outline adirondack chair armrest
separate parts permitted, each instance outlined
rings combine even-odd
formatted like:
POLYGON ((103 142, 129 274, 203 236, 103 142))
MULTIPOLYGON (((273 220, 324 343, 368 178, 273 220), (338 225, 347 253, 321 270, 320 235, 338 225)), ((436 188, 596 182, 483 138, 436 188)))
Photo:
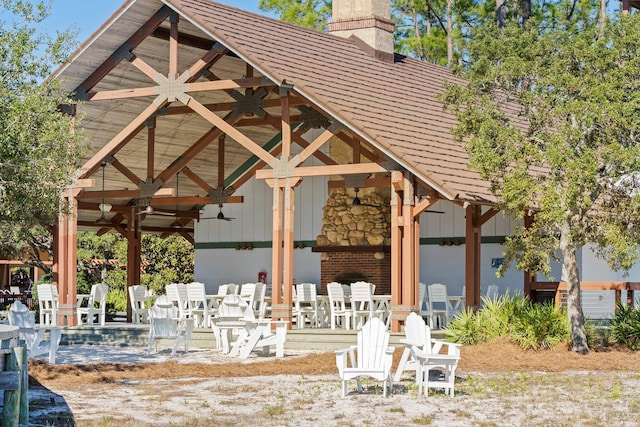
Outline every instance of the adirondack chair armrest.
POLYGON ((336 357, 336 364, 338 368, 340 377, 344 371, 348 366, 348 359, 349 359, 352 367, 355 366, 355 351, 358 347, 354 345, 347 348, 340 349, 335 351, 336 357))
POLYGON ((446 346, 446 354, 453 355, 460 355, 460 350, 463 344, 454 343, 440 340, 436 339, 432 339, 432 351, 434 354, 438 354, 441 352, 442 348, 446 346))

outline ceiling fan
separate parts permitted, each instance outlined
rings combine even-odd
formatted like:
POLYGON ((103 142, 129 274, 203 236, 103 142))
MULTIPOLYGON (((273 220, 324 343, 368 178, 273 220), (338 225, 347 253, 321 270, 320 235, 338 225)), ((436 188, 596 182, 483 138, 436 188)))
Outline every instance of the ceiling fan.
POLYGON ((138 211, 137 215, 145 215, 166 216, 174 216, 177 214, 173 212, 161 211, 159 211, 155 210, 151 205, 147 205, 144 209, 138 211))
POLYGON ((219 211, 217 215, 216 216, 204 217, 198 218, 201 220, 208 220, 213 219, 218 220, 231 221, 235 219, 234 217, 229 217, 225 216, 223 212, 222 213, 223 204, 219 202, 219 211))

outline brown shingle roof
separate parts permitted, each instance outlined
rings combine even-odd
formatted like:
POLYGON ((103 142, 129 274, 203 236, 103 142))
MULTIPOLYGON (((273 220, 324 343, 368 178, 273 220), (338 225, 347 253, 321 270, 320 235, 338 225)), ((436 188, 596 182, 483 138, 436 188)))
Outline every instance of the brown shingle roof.
POLYGON ((444 81, 461 81, 445 68, 396 54, 393 64, 377 60, 359 47, 355 41, 300 27, 206 0, 167 0, 179 12, 276 82, 293 84, 295 89, 405 167, 438 189, 447 197, 491 202, 494 198, 489 189, 489 184, 468 168, 468 155, 462 146, 454 141, 450 131, 456 122, 452 114, 445 112, 435 96, 442 92, 444 81))

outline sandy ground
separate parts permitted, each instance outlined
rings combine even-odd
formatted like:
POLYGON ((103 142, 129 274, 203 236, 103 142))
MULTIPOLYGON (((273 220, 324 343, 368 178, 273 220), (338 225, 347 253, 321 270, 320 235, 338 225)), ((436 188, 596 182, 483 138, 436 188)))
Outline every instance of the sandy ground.
MULTIPOLYGON (((192 378, 117 380, 106 376, 103 382, 81 381, 77 384, 49 382, 46 386, 32 386, 30 390, 31 425, 70 425, 121 426, 125 425, 218 426, 402 426, 425 425, 441 426, 564 425, 597 425, 640 426, 636 414, 640 412, 640 375, 637 366, 629 366, 630 370, 550 372, 487 372, 459 369, 456 385, 456 396, 451 398, 438 393, 428 396, 418 395, 410 373, 405 374, 402 381, 395 383, 391 397, 383 398, 380 382, 366 380, 363 394, 355 393, 355 382, 349 382, 350 395, 343 399, 337 373, 324 375, 284 375, 192 378)), ((185 364, 225 364, 238 361, 213 350, 191 350, 172 359, 168 351, 148 355, 143 348, 92 346, 60 347, 57 365, 86 368, 95 363, 116 363, 123 370, 149 363, 160 363, 168 369, 174 365, 161 363, 169 361, 185 364)), ((244 364, 248 373, 257 368, 256 363, 267 362, 274 359, 253 354, 244 364)), ((284 363, 292 363, 305 353, 287 351, 284 363)))

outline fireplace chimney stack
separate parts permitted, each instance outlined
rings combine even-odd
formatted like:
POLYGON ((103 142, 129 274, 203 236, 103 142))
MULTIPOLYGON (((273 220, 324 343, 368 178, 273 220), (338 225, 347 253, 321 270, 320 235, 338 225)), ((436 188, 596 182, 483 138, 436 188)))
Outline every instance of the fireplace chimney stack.
POLYGON ((391 19, 391 9, 390 0, 332 0, 332 18, 328 24, 330 33, 347 38, 355 35, 363 48, 367 48, 374 57, 393 63, 394 51, 394 45, 393 34, 396 26, 391 19))

